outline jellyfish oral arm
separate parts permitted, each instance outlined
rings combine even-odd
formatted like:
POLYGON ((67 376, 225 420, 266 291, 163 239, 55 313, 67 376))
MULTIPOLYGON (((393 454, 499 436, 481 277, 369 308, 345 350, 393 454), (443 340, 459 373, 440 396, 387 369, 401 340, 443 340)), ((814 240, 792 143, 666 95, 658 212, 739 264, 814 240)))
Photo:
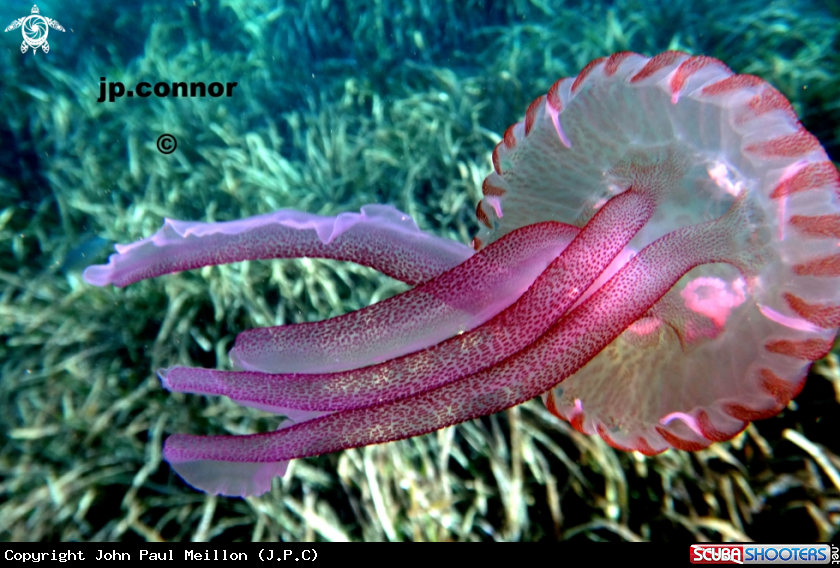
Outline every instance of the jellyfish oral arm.
POLYGON ((240 333, 230 354, 235 365, 246 370, 274 373, 316 373, 348 370, 375 364, 435 345, 446 339, 477 327, 516 301, 578 232, 575 228, 558 223, 537 230, 528 229, 484 255, 474 256, 469 247, 419 231, 411 218, 388 206, 364 206, 360 214, 342 214, 331 219, 288 210, 228 223, 191 223, 167 220, 162 229, 153 236, 133 244, 117 247, 118 254, 111 256, 107 265, 88 267, 84 276, 90 283, 123 285, 161 274, 244 259, 309 256, 347 260, 370 266, 418 286, 410 291, 358 311, 324 321, 255 329, 240 333))
POLYGON ((474 255, 461 264, 406 292, 357 311, 323 321, 247 330, 238 335, 230 356, 236 366, 246 370, 270 373, 319 373, 350 370, 379 363, 434 346, 449 338, 469 331, 482 324, 516 301, 567 245, 578 230, 559 223, 546 223, 538 226, 525 227, 509 239, 497 243, 485 254, 474 255))
POLYGON ((195 469, 197 462, 206 462, 208 468, 223 467, 223 462, 272 463, 360 446, 397 440, 422 434, 511 407, 543 393, 578 370, 630 325, 641 317, 686 273, 695 266, 713 262, 729 262, 748 272, 752 259, 739 257, 730 247, 733 228, 737 225, 742 213, 737 205, 721 219, 677 230, 662 237, 644 249, 587 300, 560 320, 533 344, 496 365, 436 389, 387 404, 336 413, 267 434, 207 437, 175 434, 166 441, 164 456, 177 470, 182 462, 195 469))
POLYGON ((110 256, 108 264, 91 266, 84 271, 86 282, 99 286, 110 284, 120 287, 145 279, 196 268, 250 260, 281 258, 327 258, 355 262, 412 285, 420 284, 459 264, 474 254, 469 246, 421 231, 411 217, 390 206, 380 205, 367 205, 358 213, 343 213, 335 217, 326 217, 293 210, 283 210, 235 221, 211 223, 191 222, 166 219, 162 228, 152 236, 127 245, 117 245, 117 254, 110 256))
MULTIPOLYGON (((159 372, 164 385, 172 391, 225 395, 242 404, 316 411, 334 411, 365 407, 396 400, 438 387, 493 365, 522 349, 537 339, 572 306, 607 268, 649 219, 654 210, 654 201, 634 189, 611 199, 581 231, 559 223, 547 222, 524 227, 504 237, 458 267, 424 285, 442 296, 458 289, 452 281, 470 283, 466 292, 476 295, 487 267, 501 263, 520 264, 522 259, 543 258, 533 252, 545 250, 558 256, 520 299, 485 324, 432 347, 376 365, 341 373, 275 374, 176 367, 159 372)), ((401 311, 415 318, 424 317, 411 291, 399 296, 407 301, 401 311)), ((371 325, 379 315, 363 318, 371 325)), ((394 318, 390 317, 382 322, 389 327, 394 318)), ((362 314, 373 307, 355 313, 362 314)))
MULTIPOLYGON (((476 371, 486 369, 535 340, 572 305, 611 263, 633 236, 649 219, 654 209, 651 198, 631 190, 616 197, 604 206, 526 293, 512 306, 473 332, 452 339, 433 348, 380 365, 350 372, 322 375, 272 375, 261 373, 230 373, 200 369, 176 368, 160 373, 164 385, 173 390, 225 394, 246 405, 286 414, 285 407, 332 409, 331 404, 358 410, 361 414, 336 413, 352 420, 363 419, 366 407, 383 408, 382 401, 412 400, 424 404, 412 394, 443 388, 476 371)), ((182 441, 191 446, 191 440, 203 447, 210 439, 199 442, 201 437, 174 437, 167 458, 177 473, 193 486, 208 492, 227 495, 252 495, 269 490, 271 475, 282 475, 288 463, 284 457, 274 461, 259 461, 228 450, 237 444, 221 438, 214 439, 228 449, 202 456, 195 453, 180 454, 177 448, 182 441)), ((492 255, 526 237, 539 240, 538 236, 554 231, 554 239, 564 241, 577 233, 576 229, 555 223, 544 223, 514 231, 476 256, 492 255)), ((296 427, 314 427, 316 437, 331 425, 318 420, 305 421, 296 427)), ((466 270, 463 265, 453 271, 466 270)), ((283 427, 278 433, 291 430, 283 427)))

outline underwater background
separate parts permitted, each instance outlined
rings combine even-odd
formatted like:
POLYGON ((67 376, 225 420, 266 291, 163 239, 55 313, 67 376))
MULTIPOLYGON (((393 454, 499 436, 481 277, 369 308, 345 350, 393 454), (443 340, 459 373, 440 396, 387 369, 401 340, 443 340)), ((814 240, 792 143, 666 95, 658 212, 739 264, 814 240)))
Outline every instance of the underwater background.
MULTIPOLYGON (((211 267, 137 283, 124 289, 92 287, 80 280, 83 267, 104 261, 115 242, 127 243, 156 232, 164 219, 226 221, 288 207, 330 216, 369 203, 389 203, 412 215, 422 229, 467 243, 478 228, 473 216, 483 178, 491 171, 490 153, 507 126, 521 119, 528 104, 560 77, 576 75, 591 59, 627 49, 650 55, 672 48, 719 58, 736 72, 758 75, 780 89, 835 162, 840 158, 840 5, 836 0, 747 1, 691 0, 386 0, 105 2, 38 2, 41 15, 56 19, 66 31, 49 30, 49 53, 20 53, 21 30, 3 33, 0 60, 0 534, 2 540, 633 540, 809 542, 835 540, 840 524, 840 362, 834 353, 814 365, 804 391, 779 417, 754 423, 734 440, 691 454, 672 450, 651 458, 615 451, 598 438, 584 436, 549 414, 539 401, 418 438, 295 461, 269 494, 244 500, 208 496, 187 486, 160 457, 162 439, 170 433, 241 434, 274 430, 280 419, 219 398, 167 393, 153 371, 174 364, 229 368, 227 354, 237 333, 249 328, 322 319, 355 310, 404 290, 405 286, 363 267, 322 260, 280 260, 211 267), (233 97, 120 99, 98 103, 101 76, 130 86, 141 81, 237 81, 233 97), (164 131, 178 138, 178 150, 165 156, 155 142, 164 131)), ((4 27, 31 12, 32 3, 9 0, 0 9, 4 27)))

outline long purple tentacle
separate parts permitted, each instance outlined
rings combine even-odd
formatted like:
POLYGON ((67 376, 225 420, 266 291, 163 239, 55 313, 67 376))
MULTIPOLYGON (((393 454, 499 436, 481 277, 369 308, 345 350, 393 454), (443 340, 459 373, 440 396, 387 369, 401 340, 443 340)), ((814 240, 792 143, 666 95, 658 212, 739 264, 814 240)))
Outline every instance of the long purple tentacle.
POLYGON ((373 407, 340 412, 269 434, 206 437, 175 434, 167 440, 163 455, 178 471, 180 464, 206 460, 257 463, 274 462, 411 437, 505 409, 539 395, 578 370, 631 324, 642 316, 692 267, 712 262, 729 262, 744 270, 751 263, 734 252, 734 227, 744 221, 739 201, 723 218, 671 232, 644 249, 591 297, 558 322, 536 342, 497 365, 453 383, 412 397, 373 407))
POLYGON ((122 287, 144 279, 206 266, 224 264, 247 260, 312 257, 350 261, 373 268, 389 276, 412 285, 420 284, 459 264, 474 254, 471 248, 455 241, 438 237, 421 231, 411 217, 390 206, 380 205, 366 205, 357 213, 342 213, 335 217, 326 217, 293 210, 283 210, 235 221, 213 223, 191 222, 166 219, 162 228, 152 236, 127 245, 116 245, 117 253, 110 257, 108 264, 88 267, 83 274, 87 282, 100 286, 111 284, 122 287))
MULTIPOLYGON (((493 365, 532 343, 571 307, 608 266, 649 219, 655 208, 652 200, 632 190, 614 198, 604 206, 517 302, 483 325, 470 332, 459 335, 428 349, 377 365, 341 373, 276 375, 252 372, 232 372, 195 368, 177 367, 159 372, 165 387, 175 391, 225 395, 240 403, 268 408, 335 411, 359 408, 401 399, 433 389, 493 365)), ((543 223, 521 228, 493 244, 471 259, 450 272, 460 272, 468 282, 481 267, 477 262, 480 258, 492 265, 532 249, 536 243, 556 241, 563 246, 578 229, 556 223, 543 223)), ((447 281, 440 276, 425 286, 448 286, 447 281)), ((404 308, 412 314, 417 311, 414 303, 404 308)))
POLYGON ((249 371, 310 373, 348 370, 382 362, 433 346, 449 338, 476 328, 517 300, 567 245, 577 230, 558 223, 550 223, 534 229, 526 228, 510 239, 495 244, 487 254, 478 254, 435 278, 408 291, 363 309, 323 321, 248 330, 239 334, 230 355, 235 365, 249 371))

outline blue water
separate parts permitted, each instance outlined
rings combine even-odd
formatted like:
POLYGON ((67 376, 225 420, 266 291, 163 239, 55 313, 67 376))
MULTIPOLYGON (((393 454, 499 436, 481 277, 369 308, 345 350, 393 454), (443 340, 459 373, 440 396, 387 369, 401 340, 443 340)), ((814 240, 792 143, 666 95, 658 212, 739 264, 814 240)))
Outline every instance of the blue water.
MULTIPOLYGON (((21 28, 0 34, 0 270, 3 274, 0 301, 18 309, 0 327, 0 365, 10 401, 3 428, 29 428, 36 411, 22 411, 30 397, 49 392, 48 381, 63 382, 79 355, 105 344, 120 364, 93 360, 108 388, 138 384, 151 375, 150 364, 169 301, 162 284, 150 285, 148 302, 139 296, 72 296, 62 273, 44 290, 40 278, 59 262, 65 272, 77 271, 110 242, 125 242, 152 234, 164 217, 229 220, 286 206, 330 214, 371 202, 388 202, 413 213, 421 227, 468 243, 477 226, 472 217, 481 178, 490 171, 489 153, 507 126, 522 118, 528 104, 561 76, 574 75, 591 59, 626 49, 652 55, 671 48, 717 57, 737 72, 759 75, 779 88, 835 161, 840 159, 840 5, 835 0, 765 1, 674 0, 578 1, 523 0, 232 2, 38 2, 40 15, 56 20, 65 30, 45 29, 49 50, 21 50, 21 28), (219 96, 154 96, 154 85, 173 82, 236 85, 219 96), (115 81, 136 93, 142 82, 151 96, 108 96, 115 81), (155 146, 163 133, 177 137, 177 150, 167 155, 155 146), (71 331, 90 324, 93 331, 74 343, 71 331), (138 322, 125 314, 127 304, 149 320, 138 322), (371 140, 370 147, 349 144, 356 139, 371 140), (36 325, 54 317, 54 328, 36 325), (260 143, 271 158, 261 159, 260 143)), ((102 459, 103 447, 79 434, 68 457, 47 437, 9 447, 6 463, 59 464, 58 476, 78 459, 102 459)), ((0 5, 2 27, 31 14, 32 2, 9 0, 0 5)), ((218 325, 220 316, 206 300, 194 310, 209 325, 218 325)), ((125 455, 146 459, 131 436, 151 437, 145 430, 126 435, 125 455)), ((142 462, 114 483, 119 501, 142 462)), ((189 493, 162 468, 152 483, 174 485, 189 493)), ((26 484, 4 497, 24 500, 26 484)), ((213 366, 216 354, 190 350, 213 366)), ((296 305, 279 308, 295 315, 305 308, 296 305)), ((305 320, 325 315, 314 313, 288 316, 305 320)), ((172 346, 168 358, 189 351, 172 346)), ((271 302, 280 302, 274 289, 266 294, 271 302)), ((60 409, 46 413, 60 422, 60 409)), ((94 528, 77 538, 91 538, 94 528)))

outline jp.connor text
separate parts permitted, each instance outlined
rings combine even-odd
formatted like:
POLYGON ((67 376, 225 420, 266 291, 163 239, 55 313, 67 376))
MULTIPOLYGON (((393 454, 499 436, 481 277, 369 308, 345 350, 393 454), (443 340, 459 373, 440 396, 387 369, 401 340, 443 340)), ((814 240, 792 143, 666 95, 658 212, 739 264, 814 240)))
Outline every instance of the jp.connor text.
POLYGON ((176 97, 204 97, 208 95, 215 98, 224 96, 229 97, 233 96, 233 90, 239 84, 235 82, 211 82, 208 86, 203 82, 158 82, 153 85, 148 82, 138 82, 134 89, 126 91, 125 85, 121 82, 106 82, 106 77, 100 77, 100 85, 98 102, 102 103, 106 101, 113 102, 118 98, 125 96, 129 98, 136 96, 146 98, 153 95, 159 98, 176 97))

